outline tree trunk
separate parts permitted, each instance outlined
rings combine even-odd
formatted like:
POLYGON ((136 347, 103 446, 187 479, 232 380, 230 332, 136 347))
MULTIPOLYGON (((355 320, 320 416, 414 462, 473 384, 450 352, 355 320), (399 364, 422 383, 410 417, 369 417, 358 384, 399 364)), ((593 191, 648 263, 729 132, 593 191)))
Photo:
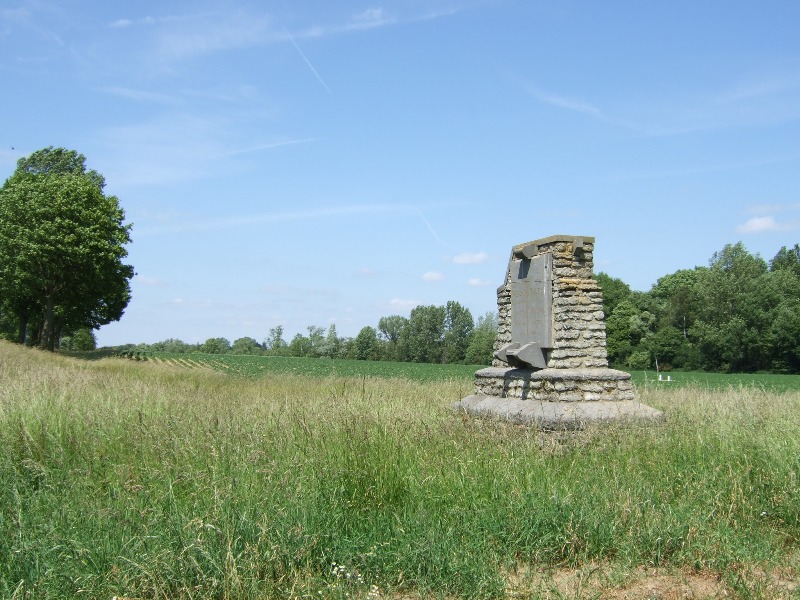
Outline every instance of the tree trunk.
POLYGON ((27 313, 19 316, 19 325, 18 344, 24 345, 27 340, 27 336, 28 318, 27 313))
POLYGON ((53 321, 54 315, 54 302, 51 294, 46 297, 44 320, 42 326, 42 332, 40 340, 40 348, 53 351, 54 333, 54 325, 53 321))

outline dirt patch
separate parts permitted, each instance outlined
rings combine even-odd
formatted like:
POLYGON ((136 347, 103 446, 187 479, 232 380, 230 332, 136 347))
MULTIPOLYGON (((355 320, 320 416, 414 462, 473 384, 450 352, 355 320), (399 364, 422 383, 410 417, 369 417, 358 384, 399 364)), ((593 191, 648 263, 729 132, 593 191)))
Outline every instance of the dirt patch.
POLYGON ((715 575, 695 574, 681 575, 646 575, 622 589, 614 590, 607 594, 603 594, 603 597, 623 600, 630 600, 642 598, 666 600, 725 598, 730 597, 730 592, 719 580, 715 575))
POLYGON ((507 592, 509 598, 525 598, 536 597, 544 599, 581 598, 595 598, 607 600, 636 600, 641 599, 664 600, 711 599, 732 597, 731 591, 716 574, 672 572, 640 569, 624 572, 598 566, 590 566, 574 569, 560 569, 530 572, 518 572, 510 577, 507 592))
POLYGON ((540 598, 544 599, 587 598, 606 600, 703 600, 744 597, 753 597, 776 600, 780 599, 797 598, 800 591, 800 579, 795 569, 785 569, 768 571, 750 568, 743 570, 729 578, 722 578, 718 573, 639 568, 631 571, 607 566, 591 565, 573 569, 521 570, 508 576, 507 598, 540 598))

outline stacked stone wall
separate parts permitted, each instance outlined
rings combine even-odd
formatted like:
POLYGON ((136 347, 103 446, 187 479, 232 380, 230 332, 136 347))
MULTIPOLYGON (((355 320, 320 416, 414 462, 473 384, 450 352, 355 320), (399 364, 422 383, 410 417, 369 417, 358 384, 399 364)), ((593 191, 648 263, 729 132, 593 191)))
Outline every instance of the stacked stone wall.
POLYGON ((564 369, 556 371, 550 369, 535 371, 527 369, 507 369, 490 367, 476 372, 476 394, 525 400, 572 402, 634 400, 634 390, 629 374, 604 368, 590 369, 564 369))
POLYGON ((516 422, 532 423, 545 428, 574 428, 590 422, 633 419, 660 420, 663 413, 637 403, 630 374, 608 368, 602 290, 593 276, 594 238, 559 235, 518 245, 513 248, 503 283, 497 290, 498 328, 493 350, 513 364, 495 357, 491 366, 475 372, 475 393, 453 406, 474 415, 491 415, 516 422), (515 309, 527 311, 522 314, 511 314, 515 309), (529 259, 531 264, 519 263, 529 259), (552 328, 547 330, 548 318, 552 328))
MULTIPOLYGON (((492 351, 497 352, 504 346, 512 341, 511 322, 511 307, 510 270, 507 270, 504 284, 497 291, 498 317, 498 329, 492 351)), ((497 358, 493 358, 492 367, 501 367, 508 365, 497 358)))
MULTIPOLYGON (((601 289, 593 277, 593 243, 585 242, 576 250, 574 241, 558 240, 538 246, 537 255, 551 252, 553 260, 552 281, 553 307, 553 330, 552 334, 553 348, 547 352, 547 367, 562 369, 589 368, 602 368, 608 366, 602 294, 601 289)), ((495 352, 512 341, 511 312, 510 259, 504 283, 498 290, 497 296, 498 308, 498 332, 494 345, 495 352)), ((506 367, 506 363, 494 357, 492 367, 506 367)))

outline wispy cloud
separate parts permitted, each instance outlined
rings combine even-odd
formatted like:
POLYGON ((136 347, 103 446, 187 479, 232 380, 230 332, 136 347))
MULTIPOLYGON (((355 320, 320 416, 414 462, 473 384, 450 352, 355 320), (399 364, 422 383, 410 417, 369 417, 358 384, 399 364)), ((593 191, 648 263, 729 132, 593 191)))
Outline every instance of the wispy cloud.
POLYGON ((392 298, 388 303, 384 303, 380 308, 385 308, 394 311, 402 311, 406 312, 411 310, 415 308, 420 305, 420 302, 415 300, 402 299, 398 298, 392 298))
POLYGON ((308 138, 306 139, 286 140, 270 143, 260 145, 248 148, 231 151, 220 154, 220 157, 232 156, 255 152, 266 150, 283 146, 309 143, 323 140, 320 138, 308 138))
POLYGON ((356 14, 351 18, 343 28, 344 31, 349 31, 363 29, 370 29, 384 26, 396 23, 396 18, 388 16, 383 8, 372 8, 356 14))
POLYGON ((145 276, 137 274, 134 278, 133 281, 142 285, 149 286, 157 286, 161 284, 161 281, 155 278, 145 276))
POLYGON ((478 278, 470 278, 467 282, 468 285, 472 287, 485 287, 491 285, 492 283, 491 281, 485 280, 478 278))
POLYGON ((718 93, 712 100, 719 105, 738 103, 780 94, 800 88, 800 72, 788 72, 786 73, 768 74, 751 77, 746 81, 733 84, 729 88, 718 93))
POLYGON ((756 214, 779 213, 796 211, 800 213, 800 203, 793 204, 756 204, 748 206, 745 210, 750 214, 756 214))
POLYGON ((452 258, 452 263, 463 265, 470 265, 481 264, 487 261, 489 257, 486 252, 482 251, 473 253, 467 252, 457 255, 452 258))
POLYGON ((783 73, 754 75, 713 89, 684 91, 678 90, 667 96, 660 90, 650 96, 640 90, 636 90, 636 102, 632 102, 623 92, 604 103, 612 108, 604 108, 596 101, 548 90, 526 81, 520 81, 525 92, 541 103, 575 113, 647 136, 672 136, 699 132, 800 120, 800 104, 797 93, 800 88, 800 72, 790 70, 783 73))
POLYGON ((612 174, 607 177, 608 181, 631 181, 649 179, 670 178, 697 175, 699 174, 738 171, 771 165, 798 161, 800 155, 788 155, 784 156, 765 157, 752 160, 701 165, 684 168, 642 171, 612 174))
POLYGON ((133 19, 127 18, 120 18, 108 24, 111 29, 124 29, 134 27, 146 27, 197 19, 199 15, 168 15, 156 17, 148 16, 133 19))
POLYGON ((444 280, 444 276, 441 272, 433 271, 428 271, 422 275, 422 280, 428 282, 438 282, 444 280))
POLYGON ((391 13, 383 7, 367 9, 354 14, 342 22, 323 25, 315 25, 299 31, 294 34, 298 38, 315 38, 354 33, 392 26, 399 26, 404 24, 449 17, 462 11, 463 7, 450 5, 440 9, 431 9, 424 12, 408 13, 391 13))
POLYGON ((761 207, 769 210, 764 212, 771 212, 774 214, 767 214, 763 213, 759 216, 752 217, 742 224, 736 227, 736 232, 744 234, 759 234, 763 233, 796 231, 800 230, 800 218, 793 218, 790 213, 800 211, 800 205, 774 205, 761 207))
POLYGON ((600 109, 592 104, 580 99, 572 98, 543 90, 533 86, 528 86, 527 90, 530 95, 541 102, 555 107, 580 113, 605 120, 610 120, 600 109))
POLYGON ((192 21, 186 20, 177 21, 177 26, 161 31, 157 37, 156 47, 158 53, 164 60, 175 61, 199 57, 216 52, 249 47, 276 39, 275 31, 268 16, 262 13, 241 10, 232 12, 225 11, 212 15, 198 17, 192 21))
POLYGON ((182 297, 177 297, 168 303, 175 307, 179 307, 183 310, 188 309, 202 309, 207 310, 217 306, 211 299, 201 300, 188 300, 182 297))
POLYGON ((362 278, 366 279, 375 277, 379 274, 375 269, 368 267, 362 267, 357 270, 354 274, 355 277, 362 278))
MULTIPOLYGON (((64 47, 65 43, 59 30, 58 26, 69 20, 69 15, 58 3, 46 2, 22 2, 23 6, 12 8, 0 8, 0 37, 19 35, 24 36, 28 41, 32 38, 45 41, 49 45, 64 47)), ((31 61, 30 57, 26 58, 18 57, 18 59, 26 62, 31 61)))
POLYGON ((339 295, 338 291, 332 289, 326 288, 303 286, 292 284, 271 284, 261 287, 262 291, 270 296, 287 297, 293 299, 301 297, 328 298, 333 298, 339 295))
POLYGON ((136 231, 137 237, 145 236, 171 234, 185 232, 203 232, 227 228, 232 228, 270 223, 280 223, 326 219, 341 217, 349 217, 359 215, 380 215, 404 213, 408 213, 408 208, 403 206, 383 205, 354 205, 352 206, 324 207, 293 211, 256 214, 202 221, 197 221, 142 229, 136 231))
POLYGON ((255 116, 243 109, 239 112, 215 113, 211 111, 195 114, 178 109, 164 112, 150 119, 107 128, 95 134, 96 153, 103 158, 102 169, 108 180, 116 185, 163 185, 209 178, 241 167, 239 156, 316 142, 321 138, 293 138, 275 135, 273 139, 254 140, 251 132, 261 120, 260 114, 255 116))
POLYGON ((111 95, 139 102, 154 103, 168 105, 175 105, 180 103, 180 100, 173 96, 161 93, 142 90, 138 90, 124 87, 113 86, 111 87, 98 88, 100 92, 111 95))
POLYGON ((96 143, 106 163, 102 168, 108 180, 116 185, 156 185, 201 179, 219 171, 221 167, 215 161, 225 150, 224 145, 231 134, 226 129, 226 123, 217 118, 184 114, 166 114, 148 121, 117 126, 99 132, 96 143))
POLYGON ((743 224, 737 227, 737 231, 740 233, 760 233, 780 230, 778 224, 772 216, 768 216, 766 217, 758 217, 752 218, 743 224))
POLYGON ((460 9, 451 7, 441 10, 432 10, 422 13, 400 15, 389 13, 385 8, 371 8, 329 23, 300 26, 291 29, 277 25, 275 15, 262 10, 241 7, 237 10, 230 10, 227 6, 224 10, 195 14, 134 17, 123 16, 108 23, 109 29, 122 30, 145 28, 149 31, 147 39, 151 45, 156 60, 165 63, 178 62, 218 52, 286 42, 291 43, 322 86, 330 93, 330 88, 296 40, 320 38, 341 35, 418 21, 442 18, 457 13, 460 9))

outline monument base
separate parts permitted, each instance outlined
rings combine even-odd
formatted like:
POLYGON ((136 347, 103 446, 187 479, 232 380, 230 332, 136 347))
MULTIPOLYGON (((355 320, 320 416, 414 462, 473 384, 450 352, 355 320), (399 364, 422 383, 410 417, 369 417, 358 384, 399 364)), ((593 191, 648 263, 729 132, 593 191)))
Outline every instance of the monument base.
POLYGON ((557 402, 611 401, 634 400, 634 390, 629 373, 607 368, 555 369, 551 368, 538 370, 521 368, 509 368, 489 367, 476 371, 476 394, 523 400, 531 400, 557 402))
POLYGON ((609 368, 559 369, 535 369, 490 367, 476 371, 476 393, 452 405, 454 409, 475 416, 491 416, 517 423, 536 426, 543 429, 579 429, 594 423, 629 421, 661 421, 664 414, 636 401, 630 374, 609 368))

